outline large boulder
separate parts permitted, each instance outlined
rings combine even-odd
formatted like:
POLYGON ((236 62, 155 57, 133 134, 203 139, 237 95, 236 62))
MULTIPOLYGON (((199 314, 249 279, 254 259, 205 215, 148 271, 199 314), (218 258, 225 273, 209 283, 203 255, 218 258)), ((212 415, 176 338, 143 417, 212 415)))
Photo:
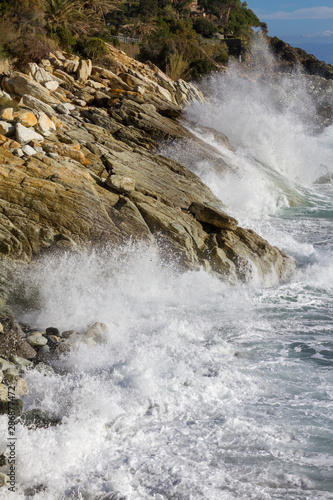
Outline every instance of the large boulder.
POLYGON ((27 94, 38 99, 43 102, 47 104, 52 104, 61 102, 57 98, 53 97, 50 93, 44 86, 39 83, 35 81, 30 77, 24 74, 18 72, 10 76, 5 78, 2 82, 2 86, 5 91, 11 94, 22 96, 27 94))

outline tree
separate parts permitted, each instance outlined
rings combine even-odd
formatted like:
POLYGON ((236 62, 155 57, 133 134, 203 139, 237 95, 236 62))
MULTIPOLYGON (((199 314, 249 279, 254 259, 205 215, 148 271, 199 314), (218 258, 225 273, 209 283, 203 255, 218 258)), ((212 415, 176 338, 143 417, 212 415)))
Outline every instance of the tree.
POLYGON ((66 28, 69 26, 73 27, 75 31, 73 24, 83 20, 83 13, 82 4, 77 0, 45 0, 45 16, 47 21, 51 26, 51 28, 55 28, 59 26, 66 28))

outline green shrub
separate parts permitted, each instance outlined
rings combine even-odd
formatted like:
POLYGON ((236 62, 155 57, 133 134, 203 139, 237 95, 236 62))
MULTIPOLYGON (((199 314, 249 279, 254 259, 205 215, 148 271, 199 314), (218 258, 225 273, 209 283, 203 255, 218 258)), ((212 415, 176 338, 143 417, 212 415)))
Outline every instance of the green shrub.
POLYGON ((176 81, 181 78, 185 78, 188 74, 189 64, 188 60, 184 59, 182 53, 181 55, 177 50, 168 56, 167 60, 166 69, 166 73, 171 79, 176 81))
POLYGON ((49 34, 51 38, 55 40, 59 45, 61 47, 70 53, 73 49, 77 42, 77 38, 72 34, 68 28, 60 26, 55 27, 55 28, 48 25, 49 34))
POLYGON ((0 96, 0 109, 13 108, 15 112, 16 111, 20 108, 19 107, 18 103, 14 100, 7 98, 3 96, 0 96))
POLYGON ((193 22, 193 27, 196 32, 206 38, 212 38, 217 31, 218 31, 215 25, 207 19, 201 17, 197 17, 193 22))
POLYGON ((213 71, 217 69, 216 68, 212 61, 210 59, 206 58, 207 59, 200 59, 194 60, 190 63, 191 77, 192 79, 199 80, 204 76, 213 71))
POLYGON ((218 63, 222 63, 225 64, 227 63, 229 59, 229 55, 228 48, 226 44, 227 43, 220 43, 214 51, 213 56, 214 61, 218 63))
POLYGON ((95 37, 90 39, 86 48, 86 53, 88 57, 93 58, 99 57, 108 54, 108 50, 106 45, 104 41, 100 38, 95 37))

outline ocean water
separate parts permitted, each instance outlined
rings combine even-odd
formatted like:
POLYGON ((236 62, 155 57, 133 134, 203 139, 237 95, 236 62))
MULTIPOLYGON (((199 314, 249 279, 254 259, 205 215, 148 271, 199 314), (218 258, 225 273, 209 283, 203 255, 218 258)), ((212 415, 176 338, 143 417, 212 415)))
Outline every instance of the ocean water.
MULTIPOLYGON (((250 227, 295 258, 297 266, 289 281, 276 286, 254 282, 232 287, 203 271, 179 273, 171 259, 165 260, 155 249, 133 244, 100 253, 63 255, 38 261, 20 280, 26 306, 20 313, 20 319, 42 328, 50 326, 84 332, 94 321, 104 322, 108 327, 106 344, 93 346, 81 345, 55 363, 53 374, 34 369, 25 374, 30 392, 24 399, 25 409, 40 408, 62 418, 61 425, 44 429, 29 429, 18 423, 16 430, 17 473, 15 493, 0 489, 0 498, 127 500, 256 500, 281 499, 296 500, 333 499, 333 186, 330 176, 333 172, 333 128, 319 129, 313 122, 314 106, 300 74, 284 77, 277 87, 255 77, 245 78, 235 66, 225 75, 212 76, 204 87, 211 99, 205 104, 194 104, 184 113, 187 126, 200 138, 216 148, 222 167, 200 158, 189 165, 207 183, 244 227, 250 227), (228 135, 234 152, 217 140, 211 129, 228 135), (326 183, 316 184, 317 179, 326 175, 326 183)), ((163 153, 187 162, 183 144, 164 145, 163 153)), ((7 418, 0 417, 1 451, 7 444, 7 418)))

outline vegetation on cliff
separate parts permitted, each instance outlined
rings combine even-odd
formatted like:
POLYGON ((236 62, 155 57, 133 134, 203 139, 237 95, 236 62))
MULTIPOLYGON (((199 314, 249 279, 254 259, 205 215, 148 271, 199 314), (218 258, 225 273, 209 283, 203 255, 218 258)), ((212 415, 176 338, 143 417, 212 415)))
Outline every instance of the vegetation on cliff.
POLYGON ((139 0, 135 1, 105 0, 0 0, 0 59, 9 58, 16 67, 22 68, 29 62, 37 62, 46 57, 50 50, 62 49, 85 58, 102 58, 107 53, 105 43, 113 38, 115 45, 119 44, 118 34, 134 37, 141 42, 140 46, 139 59, 144 62, 150 60, 173 77, 196 78, 213 70, 226 63, 230 54, 235 55, 235 47, 229 48, 228 38, 239 38, 240 43, 237 49, 237 55, 247 46, 252 34, 252 27, 260 27, 260 21, 248 7, 246 3, 239 0, 217 0, 210 2, 203 0, 139 0))

